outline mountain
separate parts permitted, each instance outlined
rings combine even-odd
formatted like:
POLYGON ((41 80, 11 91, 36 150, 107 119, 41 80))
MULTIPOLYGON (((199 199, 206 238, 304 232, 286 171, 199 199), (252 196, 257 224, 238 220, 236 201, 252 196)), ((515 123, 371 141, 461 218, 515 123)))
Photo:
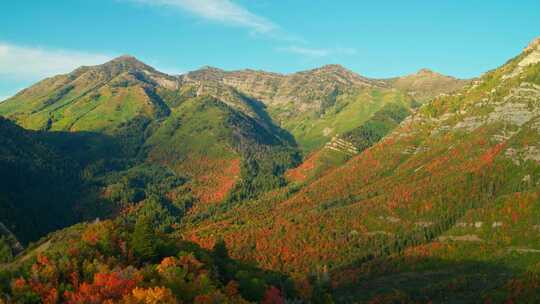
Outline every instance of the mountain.
MULTIPOLYGON (((223 100, 235 101, 235 91, 252 100, 258 102, 270 118, 283 128, 291 133, 304 155, 304 164, 286 174, 290 181, 302 181, 309 176, 317 176, 344 163, 352 154, 331 150, 335 140, 348 141, 343 137, 348 137, 355 132, 356 136, 365 136, 366 140, 358 138, 352 145, 357 150, 362 150, 378 140, 393 128, 396 124, 376 122, 381 117, 377 112, 383 112, 390 107, 403 108, 406 113, 410 113, 423 102, 427 101, 439 94, 450 92, 466 84, 466 80, 461 80, 435 73, 421 73, 417 76, 409 76, 396 79, 379 80, 363 77, 339 65, 329 65, 315 69, 286 75, 261 71, 243 70, 230 72, 210 67, 206 67, 182 76, 182 82, 196 87, 197 94, 209 94, 223 100)), ((398 123, 406 117, 399 117, 398 123)))
POLYGON ((338 65, 328 65, 317 69, 285 75, 261 71, 245 70, 228 72, 215 68, 207 67, 176 77, 165 75, 129 56, 123 56, 105 64, 94 67, 83 67, 69 74, 57 76, 41 82, 9 99, 0 106, 0 114, 9 117, 25 127, 33 129, 76 131, 96 131, 111 134, 121 124, 129 121, 135 117, 158 119, 168 116, 173 108, 186 99, 204 96, 211 96, 225 103, 229 106, 253 118, 265 128, 289 140, 293 137, 301 151, 308 154, 321 148, 333 138, 360 126, 387 103, 398 103, 410 108, 439 94, 448 92, 464 85, 465 81, 431 72, 424 71, 414 75, 387 80, 379 80, 363 77, 338 65))
POLYGON ((502 302, 506 301, 523 302, 538 298, 540 247, 537 228, 539 224, 538 185, 540 168, 538 151, 540 111, 540 43, 536 40, 522 53, 499 68, 489 72, 459 90, 425 104, 379 142, 339 167, 329 171, 300 189, 289 187, 255 200, 218 213, 205 221, 185 225, 184 236, 204 246, 210 246, 217 237, 226 241, 233 257, 255 263, 266 269, 280 270, 298 279, 309 273, 320 279, 321 284, 340 286, 334 295, 339 302, 422 302, 431 300, 437 302, 502 302))
MULTIPOLYGON (((228 90, 233 97, 218 99, 209 94, 197 93, 191 84, 184 84, 183 80, 159 72, 132 57, 123 56, 98 66, 79 68, 71 73, 50 78, 38 83, 0 104, 0 114, 10 118, 25 128, 37 130, 71 132, 91 132, 105 135, 120 143, 118 147, 122 152, 114 157, 124 163, 122 171, 147 164, 165 167, 178 178, 187 180, 181 186, 171 189, 167 196, 188 204, 188 209, 200 202, 199 207, 204 209, 215 203, 247 197, 284 183, 283 172, 300 160, 294 141, 288 133, 274 124, 256 101, 249 100, 233 90, 228 90)), ((105 193, 109 194, 116 186, 103 185, 105 193)), ((136 196, 123 198, 124 203, 130 200, 140 201, 136 196)), ((112 165, 104 171, 117 171, 117 165, 112 165)), ((96 142, 96 147, 102 147, 102 143, 96 142)))
MULTIPOLYGON (((329 65, 313 70, 286 75, 250 70, 228 72, 208 67, 176 77, 164 74, 130 56, 122 56, 104 64, 91 67, 82 67, 68 74, 53 77, 40 82, 0 104, 0 113, 29 129, 51 131, 100 133, 122 142, 122 158, 138 164, 148 162, 168 167, 176 176, 187 179, 187 183, 168 196, 188 197, 188 192, 197 201, 211 204, 225 200, 237 200, 254 196, 269 189, 285 185, 284 172, 300 163, 299 153, 311 154, 332 145, 332 138, 339 138, 359 128, 375 114, 391 104, 411 110, 418 105, 408 94, 390 87, 387 82, 362 77, 338 65, 329 65)), ((330 166, 324 160, 320 166, 324 168, 330 166)), ((338 165, 348 158, 339 157, 338 165)))
POLYGON ((536 227, 535 191, 537 166, 534 144, 538 79, 538 47, 534 45, 502 67, 472 81, 459 80, 427 71, 395 79, 369 79, 336 65, 285 75, 254 70, 228 71, 207 67, 179 76, 166 75, 127 55, 98 66, 86 67, 44 80, 0 104, 2 119, 0 166, 5 183, 0 188, 0 206, 7 210, 0 217, 10 241, 0 239, 0 252, 10 249, 0 270, 0 293, 22 302, 43 301, 99 302, 109 300, 137 303, 157 293, 168 301, 217 301, 234 303, 272 298, 282 304, 283 296, 291 300, 351 302, 377 300, 409 302, 440 298, 448 286, 456 286, 455 299, 506 297, 505 286, 516 281, 533 287, 536 281, 525 276, 525 269, 535 271, 536 235, 523 227, 536 227), (29 245, 25 251, 16 256, 14 237, 29 245), (488 289, 485 295, 466 288, 473 283, 488 289), (511 261, 514 254, 525 254, 528 258, 511 261), (60 231, 53 231, 81 221, 87 221, 60 231))
POLYGON ((30 129, 76 131, 101 131, 109 133, 113 132, 115 128, 136 116, 151 117, 159 117, 167 114, 167 109, 162 100, 155 93, 157 86, 176 87, 175 79, 159 72, 130 56, 123 56, 102 65, 91 67, 82 67, 68 74, 52 77, 38 83, 2 103, 1 114, 13 119, 23 126, 30 129))
POLYGON ((412 98, 400 91, 393 90, 383 81, 365 78, 350 71, 339 65, 328 65, 317 69, 285 75, 261 71, 245 70, 228 72, 213 68, 205 68, 182 76, 183 83, 192 83, 197 86, 199 92, 205 92, 219 98, 227 98, 223 96, 227 90, 214 88, 232 88, 253 100, 259 101, 264 107, 269 116, 279 125, 293 135, 302 151, 309 153, 321 148, 335 136, 351 130, 359 126, 379 109, 389 102, 401 103, 410 107, 414 102, 412 98))

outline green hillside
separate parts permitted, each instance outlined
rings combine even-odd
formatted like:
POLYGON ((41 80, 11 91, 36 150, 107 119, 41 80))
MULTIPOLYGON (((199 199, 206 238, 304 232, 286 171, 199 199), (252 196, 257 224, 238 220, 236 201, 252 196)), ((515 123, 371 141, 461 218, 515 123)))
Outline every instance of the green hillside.
MULTIPOLYGON (((165 204, 179 209, 181 214, 189 212, 196 214, 223 202, 232 202, 251 197, 284 184, 283 172, 299 162, 299 155, 291 135, 274 124, 257 102, 245 98, 234 91, 235 102, 219 100, 208 95, 197 96, 190 85, 181 85, 180 79, 160 73, 131 57, 123 56, 99 66, 80 68, 71 73, 44 80, 0 104, 0 113, 26 128, 43 131, 35 134, 62 157, 69 157, 77 168, 65 169, 71 176, 56 178, 58 190, 74 197, 61 199, 63 206, 57 211, 76 209, 76 200, 89 200, 89 209, 97 208, 97 204, 118 212, 144 202, 152 195, 157 195, 165 204), (90 194, 80 192, 90 189, 95 197, 90 199, 90 194), (166 184, 154 190, 162 181, 166 184), (62 183, 63 179, 68 179, 70 183, 62 183)), ((60 220, 52 227, 45 225, 31 234, 15 230, 16 235, 27 241, 84 218, 77 216, 71 219, 60 220)), ((14 207, 4 215, 8 223, 17 223, 28 210, 14 207)), ((20 179, 12 179, 11 189, 23 189, 29 186, 30 180, 23 180, 27 173, 20 170, 20 179)), ((19 145, 19 139, 6 134, 7 139, 19 145)), ((15 165, 28 160, 24 156, 14 160, 15 165)), ((7 158, 19 152, 9 149, 5 154, 7 158)), ((37 157, 46 157, 46 152, 36 151, 37 157)), ((58 219, 76 214, 67 211, 58 219)), ((45 184, 51 180, 36 176, 45 184)), ((53 196, 45 201, 55 201, 53 196)), ((33 170, 39 166, 29 165, 33 170)))

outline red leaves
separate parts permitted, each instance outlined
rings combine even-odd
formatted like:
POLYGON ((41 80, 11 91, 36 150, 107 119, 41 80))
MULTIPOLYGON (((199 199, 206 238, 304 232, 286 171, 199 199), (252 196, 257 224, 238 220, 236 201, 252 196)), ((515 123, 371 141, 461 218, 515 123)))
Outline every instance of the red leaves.
POLYGON ((120 300, 125 295, 131 292, 136 286, 140 279, 138 275, 133 276, 126 273, 114 272, 108 273, 99 273, 94 276, 93 283, 82 283, 74 292, 66 291, 64 295, 66 299, 66 303, 74 303, 72 304, 81 303, 97 304, 109 300, 120 300))
POLYGON ((277 288, 273 286, 271 286, 266 292, 262 302, 262 304, 284 304, 285 302, 280 290, 277 288))
POLYGON ((50 261, 47 256, 40 254, 37 257, 37 262, 43 266, 50 265, 50 261))
POLYGON ((293 169, 289 170, 285 173, 286 178, 292 181, 300 182, 305 181, 312 172, 316 167, 317 162, 319 161, 321 157, 322 151, 317 151, 319 152, 314 153, 307 157, 305 161, 299 166, 293 169))
POLYGON ((16 291, 21 291, 25 289, 27 287, 27 283, 25 279, 21 277, 22 278, 14 279, 16 280, 12 281, 11 286, 12 290, 18 292, 16 291))
POLYGON ((482 168, 482 167, 487 165, 491 165, 496 156, 500 153, 505 146, 505 143, 500 143, 489 149, 480 157, 480 161, 478 165, 478 169, 482 168))
POLYGON ((222 201, 234 186, 240 177, 240 159, 228 160, 230 159, 221 160, 202 159, 193 162, 199 165, 202 170, 200 174, 196 174, 195 177, 196 182, 193 186, 194 195, 203 203, 216 203, 222 201))

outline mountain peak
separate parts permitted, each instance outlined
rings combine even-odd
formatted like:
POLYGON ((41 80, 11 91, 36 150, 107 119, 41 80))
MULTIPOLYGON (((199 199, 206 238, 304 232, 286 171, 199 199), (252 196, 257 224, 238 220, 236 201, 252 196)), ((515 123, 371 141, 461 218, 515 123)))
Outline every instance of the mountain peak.
POLYGON ((119 56, 113 59, 113 61, 139 61, 133 56, 128 54, 124 54, 124 55, 119 56))
POLYGON ((162 75, 167 75, 158 71, 152 67, 139 60, 135 57, 130 55, 122 55, 100 65, 94 66, 89 68, 98 70, 105 73, 112 75, 118 75, 125 72, 138 71, 143 72, 147 74, 162 75))
POLYGON ((438 74, 432 70, 428 68, 423 68, 419 70, 418 70, 416 74, 419 75, 427 75, 438 74))
POLYGON ((131 68, 136 68, 153 69, 135 57, 130 55, 124 55, 117 57, 103 64, 106 65, 120 65, 124 67, 131 68))
POLYGON ((209 66, 204 66, 198 69, 187 73, 183 75, 183 78, 186 79, 201 81, 221 81, 223 78, 226 72, 223 70, 215 67, 209 66))
POLYGON ((222 69, 215 67, 207 65, 203 66, 198 70, 215 71, 223 71, 222 69))
POLYGON ((341 65, 337 64, 328 64, 323 66, 302 72, 298 72, 300 73, 317 74, 319 75, 336 74, 349 77, 360 77, 360 76, 348 69, 341 65))
POLYGON ((327 64, 315 70, 328 71, 332 72, 341 71, 345 71, 349 72, 350 71, 341 65, 337 64, 327 64))

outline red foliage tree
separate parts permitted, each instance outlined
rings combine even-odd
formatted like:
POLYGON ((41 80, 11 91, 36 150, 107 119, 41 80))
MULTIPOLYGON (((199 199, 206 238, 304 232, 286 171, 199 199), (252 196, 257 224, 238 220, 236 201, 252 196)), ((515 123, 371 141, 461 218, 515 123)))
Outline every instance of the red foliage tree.
POLYGON ((284 304, 285 302, 280 290, 274 286, 270 286, 272 287, 268 288, 262 301, 263 304, 284 304))
POLYGON ((72 292, 67 290, 64 295, 66 299, 66 303, 80 303, 95 304, 102 303, 109 300, 120 300, 125 295, 131 292, 136 286, 139 280, 138 276, 127 276, 119 272, 113 272, 109 273, 99 273, 94 276, 93 284, 87 283, 85 282, 78 286, 76 290, 72 292))

